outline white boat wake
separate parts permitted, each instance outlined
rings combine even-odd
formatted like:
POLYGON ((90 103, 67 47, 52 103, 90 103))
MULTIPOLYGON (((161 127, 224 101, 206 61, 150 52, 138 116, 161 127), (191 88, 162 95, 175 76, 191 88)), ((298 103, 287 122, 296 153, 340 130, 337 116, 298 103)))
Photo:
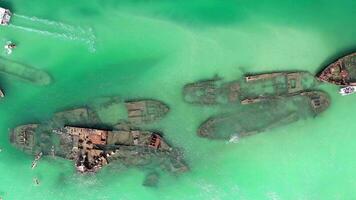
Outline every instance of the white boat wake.
POLYGON ((228 143, 238 143, 240 140, 239 136, 236 134, 237 135, 232 135, 229 140, 228 143))
POLYGON ((95 45, 96 38, 93 32, 92 28, 85 28, 78 26, 74 26, 63 23, 62 22, 52 21, 35 17, 30 17, 22 15, 13 14, 15 24, 13 23, 8 26, 10 27, 26 31, 53 37, 55 38, 67 40, 78 41, 83 43, 87 45, 90 52, 96 52, 95 45), (26 24, 31 24, 29 25, 15 25, 17 20, 22 19, 26 24), (41 25, 41 29, 35 27, 35 25, 41 25), (34 22, 36 24, 31 26, 34 22))

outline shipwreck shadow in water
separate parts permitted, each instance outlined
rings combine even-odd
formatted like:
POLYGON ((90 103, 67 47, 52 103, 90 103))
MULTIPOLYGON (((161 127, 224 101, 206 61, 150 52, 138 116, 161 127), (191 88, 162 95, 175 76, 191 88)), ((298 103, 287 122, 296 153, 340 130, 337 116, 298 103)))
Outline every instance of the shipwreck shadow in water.
POLYGON ((53 78, 45 71, 17 61, 6 59, 8 58, 0 57, 0 73, 12 77, 35 84, 36 85, 49 85, 53 80, 53 78))

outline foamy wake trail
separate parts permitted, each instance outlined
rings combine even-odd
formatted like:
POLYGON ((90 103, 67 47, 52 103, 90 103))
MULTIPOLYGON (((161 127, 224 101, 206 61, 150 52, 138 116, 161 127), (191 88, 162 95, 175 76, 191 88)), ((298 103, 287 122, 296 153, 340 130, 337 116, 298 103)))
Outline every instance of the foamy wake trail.
POLYGON ((28 21, 42 25, 44 30, 39 29, 28 26, 22 26, 11 24, 10 23, 10 27, 16 28, 22 30, 36 33, 57 38, 67 40, 79 41, 86 44, 90 52, 95 52, 95 42, 96 38, 91 28, 86 29, 79 26, 74 26, 66 24, 61 22, 48 20, 35 17, 30 17, 22 15, 14 14, 15 17, 28 21))
POLYGON ((227 143, 238 143, 240 140, 239 136, 236 134, 237 135, 232 135, 227 143))

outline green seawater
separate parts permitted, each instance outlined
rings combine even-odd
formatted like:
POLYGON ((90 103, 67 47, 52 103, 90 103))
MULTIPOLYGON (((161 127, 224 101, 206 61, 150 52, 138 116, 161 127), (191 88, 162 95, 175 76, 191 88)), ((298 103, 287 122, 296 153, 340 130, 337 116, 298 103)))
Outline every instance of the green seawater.
POLYGON ((181 91, 184 84, 201 79, 210 78, 217 74, 229 80, 240 78, 245 72, 261 72, 281 70, 305 70, 315 73, 328 63, 356 48, 356 0, 283 0, 258 1, 248 0, 223 1, 219 0, 174 1, 164 0, 60 0, 3 0, 0 5, 11 9, 15 14, 9 27, 0 27, 0 40, 1 48, 9 39, 19 45, 10 56, 0 51, 1 56, 48 72, 53 79, 53 84, 42 86, 34 85, 6 75, 0 75, 0 85, 7 95, 0 103, 0 196, 5 200, 49 199, 58 200, 72 199, 81 200, 133 200, 137 199, 186 200, 320 200, 356 199, 355 189, 356 185, 356 124, 353 116, 356 111, 356 95, 342 97, 338 95, 336 86, 322 85, 323 89, 330 93, 332 102, 330 108, 319 116, 243 139, 236 143, 207 140, 196 135, 196 129, 207 117, 227 108, 216 107, 206 108, 184 103, 181 91), (114 163, 94 175, 81 176, 76 173, 72 162, 60 159, 43 158, 35 170, 30 169, 33 157, 13 148, 8 141, 8 130, 18 125, 46 120, 50 118, 54 112, 86 104, 94 98, 105 96, 120 96, 123 100, 137 98, 153 98, 162 100, 170 106, 171 112, 161 121, 150 126, 163 132, 172 145, 183 148, 190 171, 178 177, 163 172, 157 189, 141 186, 146 172, 135 168, 126 168, 114 163), (35 176, 41 181, 37 187, 33 182, 35 176))

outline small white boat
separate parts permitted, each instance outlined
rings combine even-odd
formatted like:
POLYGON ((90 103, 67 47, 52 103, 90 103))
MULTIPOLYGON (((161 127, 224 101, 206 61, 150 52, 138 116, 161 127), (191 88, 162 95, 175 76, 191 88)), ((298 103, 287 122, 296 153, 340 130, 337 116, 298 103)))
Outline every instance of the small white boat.
POLYGON ((356 91, 356 86, 348 86, 346 87, 340 88, 340 89, 339 93, 343 96, 349 95, 355 93, 356 91))
POLYGON ((13 42, 9 41, 5 44, 4 48, 7 52, 7 54, 11 54, 13 49, 17 47, 16 46, 13 42))
POLYGON ((11 17, 12 14, 11 14, 10 10, 0 7, 0 25, 3 25, 4 26, 9 24, 11 17))

